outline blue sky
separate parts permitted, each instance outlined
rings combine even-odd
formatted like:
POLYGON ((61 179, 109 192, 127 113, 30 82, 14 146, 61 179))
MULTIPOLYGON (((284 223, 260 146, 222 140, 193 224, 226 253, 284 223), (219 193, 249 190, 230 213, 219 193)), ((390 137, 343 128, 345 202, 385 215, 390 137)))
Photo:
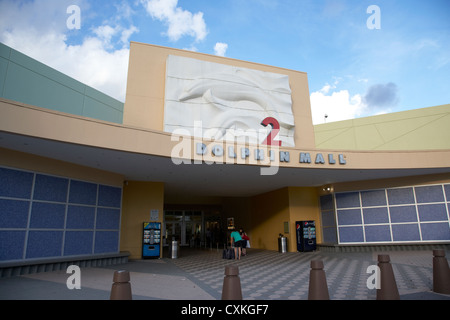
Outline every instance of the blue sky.
POLYGON ((134 41, 191 50, 306 72, 308 76, 313 118, 314 123, 322 123, 327 113, 327 122, 450 103, 450 0, 245 0, 95 0, 0 0, 0 41, 38 60, 120 100, 125 101, 126 77, 130 41, 134 41), (69 28, 67 23, 74 11, 66 12, 69 5, 76 5, 80 10, 80 29, 69 28), (375 18, 380 22, 380 29, 368 29, 367 20, 375 18), (367 10, 372 4, 379 7, 379 15, 367 10))

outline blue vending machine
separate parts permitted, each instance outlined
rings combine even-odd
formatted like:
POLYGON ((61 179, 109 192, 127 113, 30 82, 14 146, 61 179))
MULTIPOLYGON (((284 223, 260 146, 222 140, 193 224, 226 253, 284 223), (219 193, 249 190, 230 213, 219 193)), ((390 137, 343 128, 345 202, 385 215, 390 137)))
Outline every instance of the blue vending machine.
POLYGON ((143 222, 143 247, 142 256, 144 259, 153 258, 160 258, 161 232, 161 222, 143 222))
POLYGON ((297 221, 296 224, 297 247, 297 251, 301 252, 312 251, 316 251, 316 232, 315 221, 297 221))

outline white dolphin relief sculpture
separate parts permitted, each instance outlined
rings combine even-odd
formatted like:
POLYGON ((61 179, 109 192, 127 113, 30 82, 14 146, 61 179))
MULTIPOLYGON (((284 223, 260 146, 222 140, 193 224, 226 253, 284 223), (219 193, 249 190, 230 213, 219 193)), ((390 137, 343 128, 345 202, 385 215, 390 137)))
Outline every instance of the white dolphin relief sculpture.
POLYGON ((280 140, 283 146, 295 146, 294 137, 294 119, 292 111, 292 102, 288 76, 284 75, 209 62, 188 58, 170 55, 167 60, 166 71, 166 82, 164 120, 164 130, 169 133, 177 129, 187 129, 194 137, 194 124, 201 122, 202 126, 202 138, 220 140, 227 140, 261 144, 271 130, 268 126, 264 126, 260 123, 266 118, 271 117, 277 120, 280 126, 278 135, 275 139, 280 140))

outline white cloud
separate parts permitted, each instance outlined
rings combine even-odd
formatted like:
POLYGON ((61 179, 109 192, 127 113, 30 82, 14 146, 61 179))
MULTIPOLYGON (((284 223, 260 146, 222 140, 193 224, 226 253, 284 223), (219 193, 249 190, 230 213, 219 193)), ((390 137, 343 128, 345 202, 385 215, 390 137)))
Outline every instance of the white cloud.
POLYGON ((65 43, 66 37, 62 34, 48 32, 50 33, 43 34, 39 33, 35 30, 29 29, 27 30, 15 30, 11 32, 3 32, 0 37, 1 42, 73 78, 121 101, 125 101, 126 84, 128 65, 129 49, 124 48, 110 52, 108 52, 104 39, 92 37, 85 38, 82 44, 70 46, 65 43))
POLYGON ((67 44, 67 33, 66 20, 68 16, 65 9, 72 1, 46 0, 23 3, 16 1, 7 1, 0 3, 0 36, 1 42, 79 81, 121 101, 125 101, 126 87, 129 53, 128 45, 129 37, 134 33, 139 31, 134 25, 124 26, 119 19, 115 21, 107 21, 102 25, 90 29, 82 23, 83 32, 92 31, 91 35, 84 36, 80 44, 72 45, 67 44))
POLYGON ((0 3, 0 32, 15 29, 21 26, 32 25, 39 26, 40 31, 45 33, 51 30, 58 33, 67 30, 66 20, 69 16, 66 12, 68 6, 76 2, 72 0, 51 0, 31 1, 3 0, 0 3))
POLYGON ((208 33, 207 31, 206 24, 203 18, 203 13, 201 12, 194 14, 177 6, 178 4, 178 0, 141 0, 141 2, 152 18, 165 22, 168 26, 167 35, 171 41, 178 41, 181 37, 186 35, 195 37, 196 41, 200 41, 204 39, 208 33))
POLYGON ((118 32, 118 27, 114 28, 108 25, 103 25, 98 27, 93 30, 94 34, 104 43, 105 47, 109 48, 113 47, 111 43, 112 37, 116 35, 118 32))
POLYGON ((217 42, 214 48, 215 55, 221 56, 224 57, 228 48, 228 44, 224 43, 217 42))
POLYGON ((129 39, 133 33, 135 33, 139 32, 139 29, 133 25, 129 27, 131 28, 125 29, 123 30, 121 34, 121 38, 120 39, 121 41, 124 45, 128 45, 129 41, 129 39))
MULTIPOLYGON (((97 14, 89 11, 91 7, 88 1, 82 0, 36 0, 24 2, 13 0, 1 0, 0 5, 0 42, 5 44, 79 81, 121 101, 125 101, 129 53, 129 38, 140 30, 133 23, 132 18, 135 12, 129 4, 123 1, 115 4, 116 14, 109 17, 96 25, 88 25, 85 21, 91 21, 97 14), (70 44, 68 40, 71 31, 67 27, 66 21, 68 18, 67 7, 75 3, 81 8, 81 28, 78 32, 84 37, 75 44, 70 44)), ((152 17, 168 24, 167 36, 174 41, 183 36, 192 36, 197 41, 203 40, 207 34, 206 24, 202 12, 193 13, 178 7, 178 0, 140 0, 140 2, 152 17)), ((192 44, 189 50, 197 51, 196 47, 192 44)))
MULTIPOLYGON (((392 108, 399 102, 398 92, 398 88, 396 84, 391 82, 384 84, 375 84, 365 88, 367 93, 351 95, 348 90, 336 90, 340 81, 338 79, 331 85, 327 83, 319 90, 310 95, 311 108, 313 124, 318 124, 326 122, 332 122, 353 119, 358 117, 378 115, 392 112, 392 108)), ((369 79, 361 79, 356 82, 368 83, 369 79)))
POLYGON ((188 47, 184 47, 183 50, 191 51, 196 52, 198 52, 198 48, 196 47, 194 46, 196 45, 192 45, 188 47))
POLYGON ((325 116, 327 116, 326 122, 332 122, 350 119, 352 119, 360 115, 363 111, 365 107, 364 103, 362 101, 362 96, 358 94, 351 96, 348 90, 342 90, 329 94, 331 86, 327 84, 321 90, 314 92, 310 95, 311 108, 313 124, 325 123, 325 116))

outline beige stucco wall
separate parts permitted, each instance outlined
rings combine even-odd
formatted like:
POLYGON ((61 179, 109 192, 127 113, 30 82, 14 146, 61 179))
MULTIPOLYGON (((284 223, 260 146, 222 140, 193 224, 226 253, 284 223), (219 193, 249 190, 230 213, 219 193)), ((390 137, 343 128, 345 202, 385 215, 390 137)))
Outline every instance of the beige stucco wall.
POLYGON ((292 104, 295 123, 295 141, 297 147, 308 148, 313 148, 315 144, 310 105, 308 81, 306 73, 249 62, 194 52, 139 43, 131 42, 126 99, 124 109, 123 123, 126 125, 155 130, 163 131, 165 82, 166 60, 168 55, 175 55, 228 65, 287 75, 289 76, 292 95, 292 104))

